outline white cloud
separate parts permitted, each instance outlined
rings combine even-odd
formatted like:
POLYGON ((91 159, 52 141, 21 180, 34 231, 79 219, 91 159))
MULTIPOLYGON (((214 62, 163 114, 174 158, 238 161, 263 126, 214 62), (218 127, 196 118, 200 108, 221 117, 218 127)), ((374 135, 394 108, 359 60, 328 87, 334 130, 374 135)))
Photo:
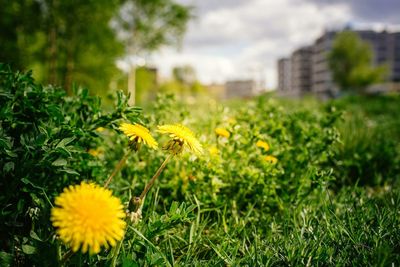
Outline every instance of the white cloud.
POLYGON ((233 62, 226 58, 221 56, 207 55, 207 54, 185 51, 178 52, 171 49, 165 49, 153 56, 151 60, 159 69, 161 76, 166 77, 171 76, 171 71, 174 66, 190 65, 195 68, 197 74, 197 78, 201 81, 208 84, 213 82, 220 83, 224 82, 227 77, 234 76, 235 71, 233 62))

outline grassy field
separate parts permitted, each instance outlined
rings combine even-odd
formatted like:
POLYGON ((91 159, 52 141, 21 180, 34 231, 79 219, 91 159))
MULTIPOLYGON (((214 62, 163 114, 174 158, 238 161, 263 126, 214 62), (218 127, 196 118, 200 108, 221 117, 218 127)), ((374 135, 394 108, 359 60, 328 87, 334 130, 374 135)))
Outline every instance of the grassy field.
POLYGON ((400 99, 399 95, 383 96, 351 96, 322 103, 312 98, 300 100, 282 100, 269 95, 246 101, 233 101, 221 103, 208 99, 189 104, 164 95, 143 109, 127 106, 127 98, 119 93, 115 107, 106 113, 97 99, 80 90, 72 97, 66 97, 62 90, 36 85, 29 75, 12 73, 4 65, 0 69, 0 124, 0 167, 3 174, 0 200, 2 207, 0 226, 1 247, 0 262, 2 266, 203 266, 397 266, 400 262, 400 193, 399 189, 400 147, 400 99), (102 186, 124 156, 128 154, 126 163, 110 182, 109 188, 130 210, 132 196, 139 196, 146 184, 169 154, 161 148, 170 138, 156 132, 157 125, 180 123, 192 129, 204 150, 200 156, 187 149, 170 160, 142 203, 140 216, 132 221, 128 219, 123 240, 114 247, 103 247, 98 254, 70 253, 70 246, 60 240, 50 218, 55 199, 67 186, 90 180, 102 186), (122 122, 139 123, 146 126, 159 143, 160 149, 154 150, 143 144, 138 152, 129 151, 128 138, 117 129, 122 122))

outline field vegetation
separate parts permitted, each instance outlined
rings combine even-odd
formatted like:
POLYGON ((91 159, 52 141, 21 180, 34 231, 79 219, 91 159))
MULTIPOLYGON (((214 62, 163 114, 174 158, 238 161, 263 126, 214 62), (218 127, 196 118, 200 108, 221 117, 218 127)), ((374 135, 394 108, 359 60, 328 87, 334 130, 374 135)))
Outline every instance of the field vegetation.
MULTIPOLYGON (((0 167, 1 173, 0 266, 319 266, 397 266, 400 262, 400 193, 399 189, 400 147, 400 95, 372 96, 350 96, 322 103, 312 98, 297 100, 280 100, 269 94, 245 101, 218 102, 206 98, 193 104, 178 100, 172 95, 159 95, 156 100, 143 108, 129 106, 127 96, 117 93, 114 108, 104 108, 99 98, 91 96, 86 89, 76 88, 73 95, 67 96, 62 89, 35 83, 30 74, 14 72, 4 65, 0 65, 0 167), (110 191, 123 207, 123 223, 112 221, 115 229, 123 228, 123 239, 117 237, 99 248, 95 237, 89 240, 84 230, 79 238, 72 233, 59 231, 64 227, 55 223, 54 209, 60 206, 60 197, 65 188, 78 188, 83 182, 96 184, 98 190, 110 191), (158 149, 142 140, 127 137, 122 123, 144 125, 158 144, 158 149), (193 131, 180 130, 174 134, 162 134, 177 129, 160 126, 182 124, 193 131), (153 186, 143 196, 143 190, 155 173, 156 178, 153 186), (88 247, 61 238, 70 234, 73 240, 83 239, 88 247), (157 171, 167 158, 166 166, 158 176, 157 171), (175 136, 184 133, 180 140, 175 136)), ((95 217, 107 210, 107 206, 94 203, 92 209, 95 217)), ((76 209, 86 207, 84 198, 73 203, 76 209)), ((84 223, 72 229, 84 229, 84 223)))

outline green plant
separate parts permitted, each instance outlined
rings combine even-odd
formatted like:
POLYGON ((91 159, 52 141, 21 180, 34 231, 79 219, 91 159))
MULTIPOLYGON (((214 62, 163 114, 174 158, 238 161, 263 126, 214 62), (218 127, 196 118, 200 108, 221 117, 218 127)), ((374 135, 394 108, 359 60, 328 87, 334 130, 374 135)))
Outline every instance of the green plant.
POLYGON ((118 93, 118 102, 114 111, 110 113, 102 113, 100 105, 100 99, 89 95, 86 89, 77 89, 76 96, 66 98, 65 91, 51 86, 44 87, 34 83, 30 73, 13 73, 7 65, 0 64, 0 70, 0 169, 2 173, 0 202, 2 207, 0 233, 3 253, 13 256, 15 265, 55 265, 58 253, 54 240, 54 232, 49 220, 50 210, 54 197, 65 187, 83 180, 103 180, 106 172, 98 159, 89 154, 89 150, 100 146, 102 142, 101 135, 95 130, 99 127, 113 127, 117 120, 124 117, 132 121, 137 121, 141 109, 127 106, 127 99, 122 93, 118 93))
POLYGON ((400 139, 400 121, 396 115, 400 100, 398 96, 389 97, 384 96, 360 97, 348 97, 334 102, 340 109, 346 109, 342 119, 337 124, 341 138, 341 142, 336 144, 335 155, 332 166, 336 171, 338 179, 337 184, 339 185, 359 183, 361 185, 382 185, 380 184, 396 181, 398 178, 400 158, 400 149, 399 145, 400 139))

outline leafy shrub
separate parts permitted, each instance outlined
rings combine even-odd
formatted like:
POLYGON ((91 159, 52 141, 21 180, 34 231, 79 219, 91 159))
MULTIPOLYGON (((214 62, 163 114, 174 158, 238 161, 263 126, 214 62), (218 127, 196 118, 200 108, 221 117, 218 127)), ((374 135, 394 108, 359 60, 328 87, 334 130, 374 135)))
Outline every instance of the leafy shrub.
MULTIPOLYGON (((323 111, 318 110, 314 112, 303 108, 287 111, 275 100, 259 99, 259 102, 249 102, 242 107, 223 108, 209 109, 205 119, 203 115, 204 124, 186 119, 198 116, 183 116, 185 122, 194 126, 205 144, 206 154, 197 160, 190 155, 182 156, 186 158, 176 160, 174 167, 170 167, 160 179, 160 194, 164 196, 162 200, 164 204, 168 206, 172 200, 187 201, 193 201, 193 194, 203 204, 212 209, 216 208, 239 214, 243 214, 252 209, 261 209, 263 213, 255 214, 253 219, 259 216, 258 220, 265 216, 269 217, 283 208, 285 203, 296 203, 307 197, 313 190, 327 183, 332 177, 331 173, 330 162, 334 156, 334 145, 338 138, 338 134, 334 126, 340 113, 329 110, 323 111), (213 130, 218 127, 223 127, 231 133, 229 138, 217 136, 213 130), (270 150, 266 151, 256 146, 257 140, 263 140, 270 144, 270 150), (276 164, 269 163, 264 158, 268 155, 272 155, 279 160, 276 164), (208 151, 212 148, 218 152, 214 155, 208 151)), ((155 104, 153 114, 175 114, 174 110, 177 105, 163 105, 155 104)), ((148 155, 151 163, 153 155, 148 155)))
POLYGON ((0 168, 2 175, 0 185, 3 189, 0 198, 2 209, 0 224, 0 236, 3 253, 12 254, 15 265, 27 265, 36 264, 40 266, 57 265, 56 257, 58 253, 53 241, 54 232, 49 220, 50 210, 54 197, 61 192, 64 187, 77 183, 82 180, 104 180, 105 171, 99 160, 88 153, 90 149, 96 148, 101 142, 100 134, 95 130, 99 127, 113 126, 119 118, 126 118, 132 121, 136 121, 140 111, 137 107, 128 107, 126 98, 122 93, 118 93, 118 102, 114 112, 108 113, 102 113, 100 105, 100 99, 88 95, 88 91, 80 88, 73 97, 67 97, 62 89, 49 86, 44 87, 34 83, 30 73, 14 73, 5 65, 0 65, 0 168))

